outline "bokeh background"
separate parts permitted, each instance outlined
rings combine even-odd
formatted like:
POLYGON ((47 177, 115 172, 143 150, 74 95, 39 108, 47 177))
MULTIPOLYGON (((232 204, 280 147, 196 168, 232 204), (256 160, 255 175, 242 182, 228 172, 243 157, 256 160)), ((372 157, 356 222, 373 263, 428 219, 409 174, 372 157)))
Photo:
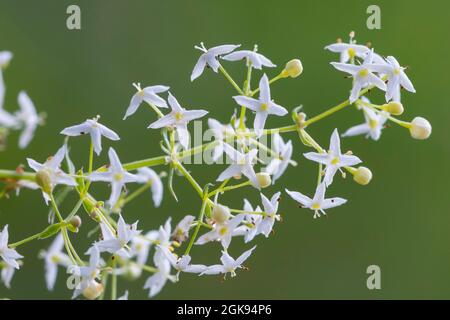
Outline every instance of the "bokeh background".
MULTIPOLYGON (((257 43, 261 51, 281 67, 290 59, 300 57, 306 70, 300 78, 280 81, 272 87, 273 97, 289 109, 303 103, 306 114, 312 116, 346 99, 350 82, 328 64, 339 57, 322 49, 355 29, 359 42, 371 42, 379 54, 396 56, 402 64, 410 67, 408 73, 417 90, 417 94, 403 93, 404 119, 410 120, 417 115, 424 115, 433 125, 433 134, 428 141, 413 141, 405 129, 392 125, 384 131, 380 141, 374 142, 359 136, 343 141, 343 150, 352 149, 374 173, 373 183, 363 188, 349 178, 337 180, 328 193, 350 199, 347 205, 329 211, 329 216, 314 221, 309 211, 300 208, 284 194, 280 207, 284 222, 276 225, 276 233, 268 239, 258 237, 255 242, 259 246, 247 264, 252 269, 224 282, 218 277, 183 276, 178 284, 168 284, 158 298, 171 299, 337 299, 450 298, 450 219, 448 205, 450 111, 447 94, 450 83, 450 44, 448 40, 450 2, 434 0, 423 2, 399 1, 255 1, 146 1, 142 0, 116 1, 46 1, 0 0, 0 50, 12 50, 15 56, 5 75, 7 87, 6 109, 15 110, 18 90, 26 89, 39 110, 47 112, 47 125, 38 129, 35 139, 26 150, 17 150, 17 134, 10 135, 8 149, 0 153, 0 167, 13 169, 30 157, 42 161, 61 146, 63 139, 59 134, 61 129, 99 114, 103 122, 117 131, 122 139, 113 145, 124 162, 160 155, 159 134, 145 128, 156 117, 144 108, 126 121, 121 120, 134 90, 130 83, 138 81, 145 85, 167 84, 183 105, 207 109, 213 117, 226 122, 236 106, 230 97, 236 93, 221 76, 209 71, 192 84, 188 77, 200 53, 192 47, 202 41, 208 46, 238 42, 248 49, 257 43), (82 31, 69 31, 66 27, 66 9, 69 4, 78 4, 82 11, 82 31), (380 265, 382 272, 382 289, 371 291, 366 288, 366 267, 372 264, 380 265), (371 4, 378 4, 382 11, 382 30, 368 30, 366 8, 371 4)), ((0 285, 0 297, 31 299, 68 299, 72 295, 65 287, 65 276, 62 268, 55 290, 49 293, 45 288, 43 262, 37 258, 39 250, 48 246, 50 239, 21 246, 18 251, 25 256, 25 266, 15 275, 10 291, 0 285)), ((197 214, 200 204, 196 194, 182 178, 177 178, 175 187, 181 198, 177 204, 166 191, 162 208, 154 209, 148 193, 123 211, 127 221, 139 220, 140 229, 153 230, 171 216, 177 221, 186 214, 197 214)), ((0 225, 9 224, 12 242, 42 230, 46 225, 48 210, 39 193, 26 190, 19 196, 0 200, 0 225)), ((264 191, 268 196, 285 187, 313 194, 317 167, 302 157, 304 149, 295 134, 290 134, 299 166, 288 171, 278 184, 264 191)), ((362 121, 362 115, 350 108, 310 128, 310 133, 327 147, 330 134, 335 127, 343 130, 362 121)), ((192 252, 195 261, 211 264, 219 260, 220 248, 219 244, 195 248, 192 252)), ((233 207, 241 208, 243 196, 258 203, 259 194, 251 188, 225 195, 223 202, 233 207)), ((88 139, 72 139, 72 158, 81 166, 87 166, 88 139)), ((223 166, 203 167, 192 165, 189 169, 203 185, 218 175, 223 166)), ((142 279, 135 282, 119 281, 119 295, 128 287, 131 299, 146 298, 142 279)), ((81 253, 89 245, 86 234, 94 225, 82 211, 83 229, 73 240, 81 253)), ((226 63, 227 70, 240 82, 244 75, 243 63, 226 63)), ((230 253, 236 256, 250 247, 238 239, 232 242, 230 253)), ((99 199, 109 195, 106 185, 99 184, 93 191, 99 199)), ((268 121, 269 127, 289 124, 290 118, 272 118, 268 121)), ((69 197, 62 210, 70 210, 76 199, 69 197)), ((104 151, 95 163, 99 165, 108 162, 104 151)), ((374 92, 369 98, 381 102, 382 96, 374 92)), ((265 69, 270 76, 277 75, 278 70, 265 69)), ((112 144, 104 141, 105 150, 112 144)))

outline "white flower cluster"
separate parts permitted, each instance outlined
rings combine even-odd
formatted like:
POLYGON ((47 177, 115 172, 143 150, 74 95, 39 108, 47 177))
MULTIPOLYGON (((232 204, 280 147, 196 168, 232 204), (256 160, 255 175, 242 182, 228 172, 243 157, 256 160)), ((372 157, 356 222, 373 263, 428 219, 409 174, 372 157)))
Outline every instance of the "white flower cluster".
POLYGON ((0 145, 3 144, 10 130, 21 130, 22 132, 19 139, 19 147, 22 149, 26 148, 33 138, 37 126, 43 123, 43 116, 38 114, 34 105, 30 98, 25 91, 21 91, 18 96, 17 103, 18 101, 19 110, 14 113, 7 112, 4 107, 5 95, 6 89, 3 77, 3 71, 9 64, 14 55, 8 51, 0 51, 0 145))
POLYGON ((257 246, 253 246, 233 259, 229 251, 233 238, 241 237, 246 244, 261 235, 267 238, 272 234, 276 222, 282 220, 278 211, 281 192, 277 192, 268 198, 261 190, 276 183, 290 166, 298 165, 293 159, 293 143, 289 139, 286 143, 280 135, 289 132, 296 132, 304 146, 315 151, 302 154, 306 159, 316 162, 319 168, 316 191, 312 198, 296 191, 286 190, 287 194, 305 208, 312 210, 314 219, 325 214, 325 210, 345 204, 348 200, 338 197, 326 198, 327 189, 331 186, 338 172, 345 178, 347 172, 361 185, 367 185, 373 176, 367 167, 357 167, 362 161, 350 151, 342 153, 338 128, 332 131, 328 151, 321 147, 306 131, 307 127, 347 106, 354 105, 365 113, 366 123, 348 130, 342 136, 365 134, 378 141, 384 123, 389 120, 409 129, 413 138, 424 139, 431 134, 431 124, 419 117, 408 123, 393 117, 402 113, 403 107, 400 102, 400 87, 414 93, 414 88, 395 58, 391 57, 384 59, 366 46, 358 45, 351 36, 349 45, 339 42, 325 48, 341 54, 341 63, 331 63, 337 69, 351 74, 353 81, 350 99, 310 119, 298 107, 292 110, 293 125, 271 129, 264 129, 269 116, 287 116, 288 109, 274 102, 269 85, 281 79, 298 77, 304 70, 299 59, 289 61, 279 74, 271 79, 264 73, 259 79, 259 88, 251 89, 251 71, 277 67, 267 58, 255 50, 237 50, 241 45, 223 45, 208 49, 202 44, 197 47, 202 53, 192 72, 191 81, 195 80, 209 67, 213 72, 222 73, 239 94, 229 99, 241 107, 240 116, 234 115, 229 123, 224 124, 213 118, 207 120, 215 140, 190 149, 189 122, 207 116, 208 110, 186 110, 171 93, 168 86, 158 85, 142 88, 140 83, 133 84, 137 91, 132 97, 123 120, 136 113, 141 104, 147 103, 158 117, 148 128, 161 130, 163 139, 160 144, 163 156, 123 164, 113 147, 108 149, 109 164, 93 169, 94 153, 98 156, 102 151, 102 137, 114 141, 120 140, 119 135, 99 122, 99 116, 62 130, 66 142, 54 155, 42 163, 27 158, 29 166, 34 172, 16 172, 0 171, 0 177, 15 180, 14 188, 26 187, 41 190, 46 203, 50 205, 58 220, 42 232, 13 244, 8 244, 8 225, 0 234, 1 277, 5 285, 9 287, 15 269, 19 269, 22 257, 14 248, 32 240, 56 236, 50 247, 39 256, 45 260, 45 278, 49 291, 54 288, 59 266, 71 273, 73 298, 83 295, 87 299, 104 298, 106 286, 111 286, 111 299, 128 299, 128 290, 121 297, 117 298, 117 278, 136 279, 146 273, 151 273, 144 286, 152 297, 158 294, 168 281, 177 283, 182 273, 193 273, 201 276, 218 274, 235 276, 237 269, 244 268, 244 264, 257 246), (144 232, 138 229, 137 222, 128 225, 123 218, 127 204, 145 191, 150 189, 155 207, 160 207, 163 196, 165 172, 158 173, 149 167, 165 164, 169 170, 167 187, 174 199, 178 201, 173 185, 174 173, 178 173, 188 181, 199 195, 201 202, 198 216, 187 215, 172 229, 171 217, 156 230, 144 232), (231 162, 217 177, 215 190, 212 183, 201 186, 184 166, 182 159, 211 149, 213 161, 219 164, 223 155, 231 162), (82 224, 78 213, 83 208, 94 222, 100 233, 100 240, 94 242, 85 253, 86 259, 81 258, 71 240, 70 233, 77 233, 82 224), (90 138, 89 164, 87 169, 76 169, 69 156, 69 138, 88 134, 90 138), (234 208, 219 201, 223 193, 250 186, 258 191, 262 204, 255 207, 242 196, 243 208, 234 208), (191 249, 213 242, 220 243, 222 250, 219 263, 214 265, 193 264, 191 254, 191 249), (53 192, 59 184, 79 195, 79 200, 71 212, 64 218, 53 192), (246 61, 247 77, 241 89, 222 66, 221 61, 246 61), (91 193, 92 183, 105 182, 111 186, 111 193, 106 203, 96 200, 91 193), (376 87, 386 92, 386 104, 375 105, 362 95, 376 87), (246 127, 246 109, 254 113, 253 127, 246 127), (271 136, 271 147, 261 143, 259 137, 271 136), (268 152, 271 156, 267 161, 260 159, 260 151, 268 152), (134 192, 128 190, 132 184, 140 185, 134 192), (165 115, 161 110, 170 108, 165 115), (162 96, 167 92, 167 100, 162 96))

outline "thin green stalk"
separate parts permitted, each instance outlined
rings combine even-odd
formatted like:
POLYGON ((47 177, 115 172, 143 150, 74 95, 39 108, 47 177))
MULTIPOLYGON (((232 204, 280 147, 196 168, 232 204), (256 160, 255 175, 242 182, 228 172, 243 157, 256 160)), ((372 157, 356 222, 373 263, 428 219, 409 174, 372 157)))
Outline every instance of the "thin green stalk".
POLYGON ((124 205, 128 203, 136 198, 151 187, 152 183, 153 182, 148 182, 136 190, 124 199, 123 200, 121 204, 124 205))
POLYGON ((244 93, 241 89, 236 83, 233 79, 223 67, 224 66, 220 65, 219 68, 220 71, 230 83, 238 92, 239 94, 244 95, 244 93))
POLYGON ((225 187, 220 188, 220 187, 213 191, 208 194, 208 196, 209 198, 220 192, 224 192, 236 189, 247 186, 251 185, 251 182, 248 180, 244 182, 239 184, 225 187))
POLYGON ((29 242, 33 240, 38 239, 41 235, 42 232, 35 234, 26 238, 11 244, 9 244, 9 247, 12 248, 12 249, 29 242))
POLYGON ((186 249, 184 255, 189 255, 191 249, 195 241, 199 231, 202 225, 205 211, 207 202, 208 199, 209 201, 208 192, 208 187, 205 187, 205 190, 202 190, 202 204, 197 220, 197 225, 192 236, 186 249))
MULTIPOLYGON (((113 271, 112 270, 111 281, 111 300, 117 300, 117 275, 115 271, 116 261, 116 259, 114 259, 112 265, 113 271)), ((114 256, 112 257, 114 258, 114 256)))

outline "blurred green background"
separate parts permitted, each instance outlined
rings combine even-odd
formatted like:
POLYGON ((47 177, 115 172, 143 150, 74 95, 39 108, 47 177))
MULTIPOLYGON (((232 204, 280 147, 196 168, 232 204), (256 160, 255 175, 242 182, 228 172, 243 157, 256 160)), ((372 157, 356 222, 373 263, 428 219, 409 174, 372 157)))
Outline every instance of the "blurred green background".
MULTIPOLYGON (((384 131, 380 141, 375 142, 359 137, 346 139, 342 144, 344 150, 352 149, 374 173, 373 183, 363 188, 350 179, 337 178, 328 194, 332 196, 341 196, 350 199, 346 205, 329 211, 329 216, 314 221, 310 211, 300 208, 284 194, 280 207, 284 222, 276 225, 276 233, 268 239, 259 236, 254 242, 259 246, 247 264, 252 269, 222 283, 220 277, 183 276, 178 284, 168 284, 157 298, 174 299, 305 299, 316 298, 337 299, 450 298, 450 218, 448 204, 450 111, 447 94, 450 82, 450 44, 448 40, 450 2, 444 1, 376 1, 381 8, 382 30, 368 30, 366 8, 374 1, 255 1, 145 1, 141 0, 117 1, 44 1, 0 0, 0 50, 12 50, 15 56, 5 75, 7 87, 6 109, 15 110, 17 93, 22 89, 26 89, 39 110, 48 112, 47 124, 39 129, 31 145, 24 151, 16 149, 17 134, 10 135, 8 149, 0 154, 0 167, 13 169, 29 156, 41 162, 61 146, 63 139, 59 134, 61 129, 100 114, 102 122, 116 130, 123 139, 113 144, 123 162, 161 155, 158 145, 159 133, 145 128, 156 117, 144 108, 126 121, 121 120, 134 90, 130 83, 140 81, 143 85, 166 84, 183 105, 208 109, 212 117, 226 122, 236 106, 230 97, 236 93, 221 76, 208 71, 192 84, 188 78, 200 53, 192 47, 202 41, 208 46, 229 43, 241 43, 247 49, 258 43, 260 51, 281 67, 290 59, 300 57, 306 70, 300 78, 281 81, 272 86, 273 97, 289 110, 302 103, 307 114, 312 116, 346 99, 351 83, 328 64, 339 57, 322 49, 355 29, 359 43, 371 42, 379 54, 396 56, 403 65, 410 66, 408 73, 417 90, 417 94, 403 93, 405 121, 422 114, 433 124, 433 134, 428 141, 413 141, 405 129, 392 125, 384 131), (82 31, 69 31, 66 27, 66 7, 75 2, 82 10, 82 31), (366 267, 373 264, 380 265, 382 273, 382 289, 371 291, 366 288, 366 267)), ((54 293, 45 289, 43 262, 37 258, 39 250, 48 246, 50 239, 21 246, 18 251, 25 256, 25 266, 15 275, 10 291, 0 284, 0 297, 32 299, 70 299, 71 293, 65 287, 65 276, 62 268, 54 293)), ((177 178, 175 187, 181 197, 179 203, 174 202, 166 189, 162 208, 154 209, 148 193, 123 211, 127 221, 138 219, 140 228, 146 230, 155 229, 171 215, 176 222, 187 214, 197 214, 200 204, 197 195, 182 178, 177 178)), ((39 192, 23 190, 22 196, 0 201, 0 226, 9 223, 12 242, 45 229, 48 211, 39 192)), ((304 149, 295 134, 288 134, 294 142, 294 159, 300 162, 297 168, 291 167, 277 185, 265 190, 266 196, 287 188, 310 194, 314 191, 316 166, 302 157, 304 149)), ((362 116, 350 108, 310 128, 310 132, 322 145, 327 146, 330 134, 336 126, 341 131, 362 121, 362 116)), ((219 261, 220 244, 194 248, 192 253, 194 261, 209 264, 219 261)), ((244 195, 256 205, 260 197, 255 190, 250 188, 225 195, 222 202, 240 209, 244 195)), ((79 166, 86 166, 88 139, 72 139, 72 157, 79 166)), ((224 166, 203 167, 192 165, 189 170, 203 184, 216 177, 224 166)), ((119 281, 119 295, 128 287, 131 299, 146 298, 147 292, 142 289, 145 278, 134 282, 119 281)), ((91 240, 84 237, 94 225, 82 212, 83 230, 73 238, 80 252, 84 252, 91 240)), ((229 72, 240 82, 244 75, 243 63, 224 63, 229 72)), ((251 246, 235 238, 229 252, 235 257, 251 246)), ((108 196, 108 186, 99 183, 93 191, 99 199, 108 196)), ((289 116, 282 119, 271 117, 268 122, 269 127, 290 124, 289 116)), ((62 210, 70 210, 76 199, 69 198, 62 210)), ((108 161, 104 151, 95 164, 100 165, 108 161)), ((370 95, 374 102, 382 102, 382 96, 374 92, 370 95)), ((271 77, 281 70, 265 69, 271 77)), ((104 150, 112 144, 104 140, 104 150)))

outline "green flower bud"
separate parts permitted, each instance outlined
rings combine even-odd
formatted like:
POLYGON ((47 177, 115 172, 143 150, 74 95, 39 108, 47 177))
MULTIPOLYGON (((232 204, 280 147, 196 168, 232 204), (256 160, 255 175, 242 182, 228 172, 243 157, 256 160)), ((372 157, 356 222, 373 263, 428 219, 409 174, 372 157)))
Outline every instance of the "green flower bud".
POLYGON ((228 220, 231 215, 229 208, 225 206, 218 204, 216 204, 213 209, 211 215, 211 219, 215 221, 217 223, 222 224, 228 220))
POLYGON ((382 110, 386 111, 393 115, 400 115, 404 112, 404 108, 402 104, 400 102, 396 102, 392 101, 393 102, 389 102, 389 103, 382 106, 382 110))
POLYGON ((353 172, 352 171, 354 181, 361 185, 365 185, 369 184, 373 176, 371 170, 365 167, 362 167, 362 166, 358 168, 353 172))

